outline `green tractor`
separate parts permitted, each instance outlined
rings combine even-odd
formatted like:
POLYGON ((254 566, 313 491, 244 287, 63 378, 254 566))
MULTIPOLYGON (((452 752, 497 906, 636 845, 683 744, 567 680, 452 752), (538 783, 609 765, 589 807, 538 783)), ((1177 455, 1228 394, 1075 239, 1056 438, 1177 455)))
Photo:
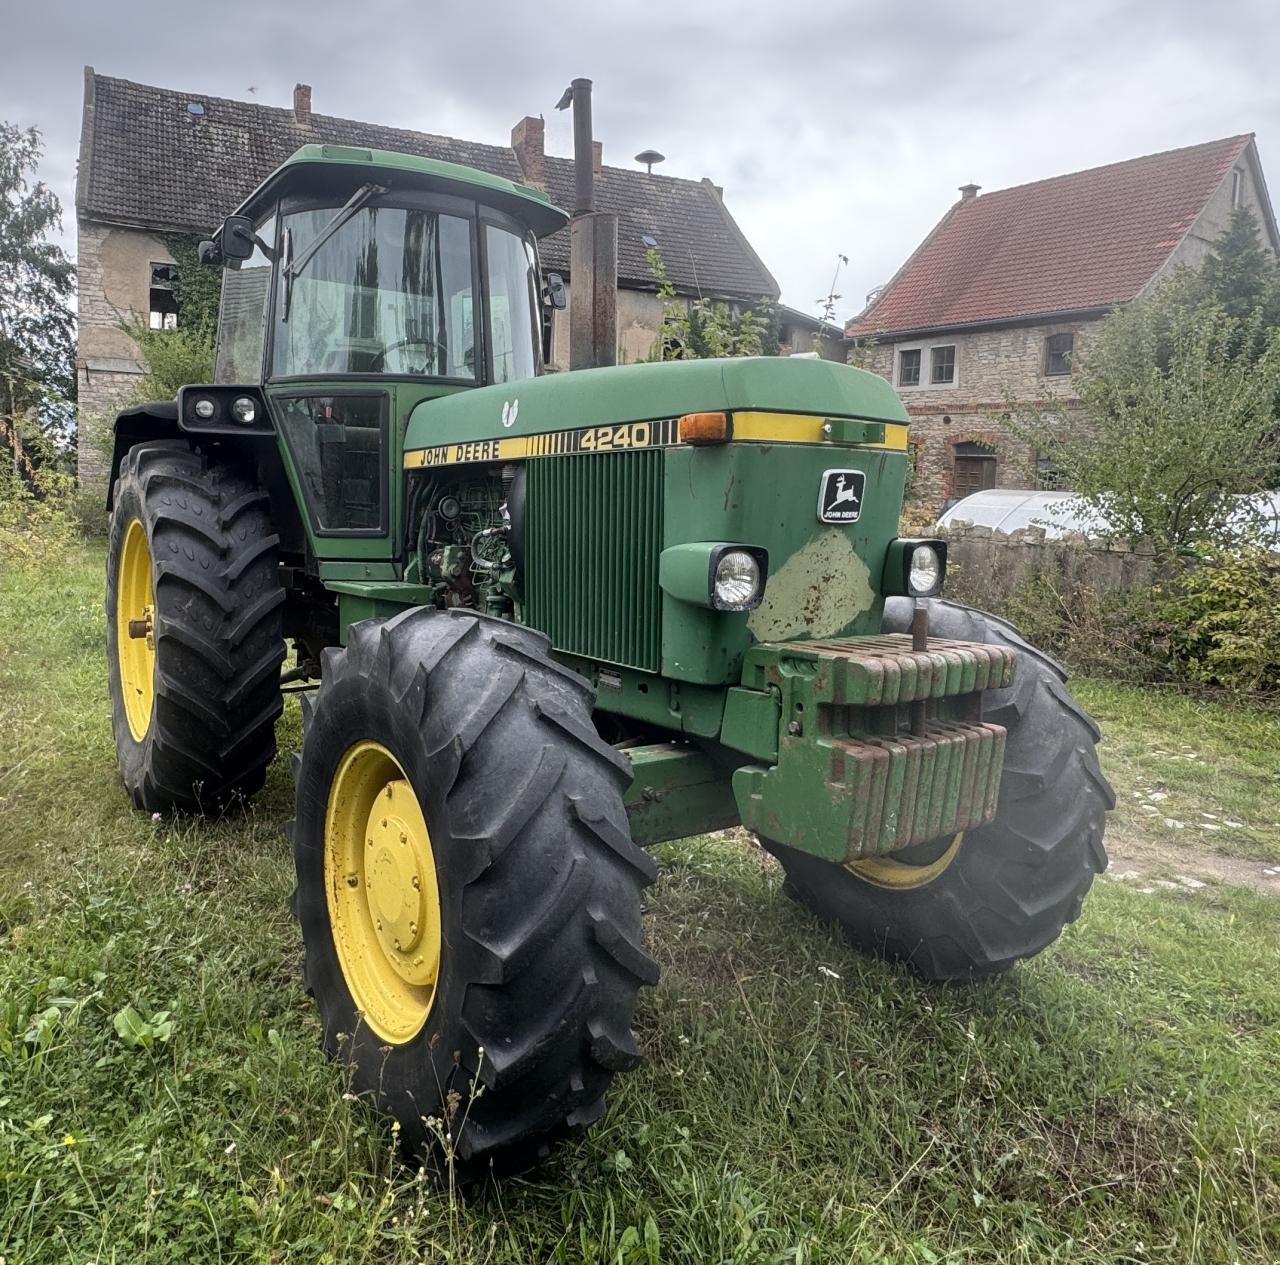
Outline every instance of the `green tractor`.
POLYGON ((325 1046, 395 1121, 410 1151, 430 1159, 446 1122, 455 1161, 474 1171, 522 1166, 601 1115, 611 1078, 641 1058, 631 1027, 638 991, 658 978, 642 932, 642 890, 656 875, 648 844, 742 824, 781 862, 789 894, 869 952, 900 960, 929 981, 966 981, 994 974, 1046 947, 1075 916, 1105 857, 1101 835, 1112 795, 1094 754, 1098 731, 1066 692, 1062 670, 1001 621, 941 599, 945 543, 895 537, 907 466, 907 414, 887 382, 850 367, 805 358, 689 361, 542 373, 542 311, 565 304, 563 282, 540 275, 537 242, 568 218, 537 191, 476 170, 394 153, 308 145, 265 179, 203 250, 225 269, 214 384, 184 386, 175 400, 127 409, 116 419, 107 590, 110 693, 121 777, 137 808, 150 812, 214 813, 242 803, 264 784, 286 684, 305 692, 292 841, 307 985, 320 1009, 325 1046))

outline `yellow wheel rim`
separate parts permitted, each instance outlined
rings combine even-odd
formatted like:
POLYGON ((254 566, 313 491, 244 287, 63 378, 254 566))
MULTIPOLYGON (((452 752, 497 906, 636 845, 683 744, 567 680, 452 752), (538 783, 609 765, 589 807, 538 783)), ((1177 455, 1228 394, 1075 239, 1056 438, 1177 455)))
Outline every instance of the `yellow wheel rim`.
POLYGON ((914 864, 890 856, 868 857, 846 863, 845 868, 858 877, 878 887, 899 891, 917 889, 934 881, 953 863, 960 849, 965 834, 961 832, 956 834, 941 855, 926 864, 914 864))
POLYGON ((336 771, 327 803, 324 844, 324 880, 333 942, 350 995, 368 1027, 387 1043, 402 1044, 420 1032, 434 1002, 441 950, 440 900, 430 835, 416 796, 398 761, 379 743, 363 740, 347 750, 336 771))
POLYGON ((116 593, 116 648, 124 710, 130 733, 135 741, 142 742, 150 726, 154 702, 155 648, 154 625, 154 595, 151 558, 144 525, 137 519, 132 519, 126 530, 118 567, 116 593))

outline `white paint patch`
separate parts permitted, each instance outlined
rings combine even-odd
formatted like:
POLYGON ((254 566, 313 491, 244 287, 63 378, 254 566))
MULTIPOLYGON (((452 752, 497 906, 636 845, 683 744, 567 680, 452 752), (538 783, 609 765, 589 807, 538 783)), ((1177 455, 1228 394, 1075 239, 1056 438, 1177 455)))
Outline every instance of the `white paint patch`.
POLYGON ((874 597, 867 566, 857 554, 851 541, 839 530, 828 530, 792 555, 780 569, 768 577, 763 603, 749 616, 748 627, 760 641, 788 640, 798 637, 820 639, 833 636, 873 605, 874 597))

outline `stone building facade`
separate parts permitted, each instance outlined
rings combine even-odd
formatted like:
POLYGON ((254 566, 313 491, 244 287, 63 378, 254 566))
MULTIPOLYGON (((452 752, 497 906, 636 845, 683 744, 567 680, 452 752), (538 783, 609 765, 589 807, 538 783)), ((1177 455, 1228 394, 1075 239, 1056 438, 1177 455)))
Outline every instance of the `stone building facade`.
MULTIPOLYGON (((77 368, 80 394, 78 465, 81 482, 96 491, 104 490, 110 423, 121 402, 134 395, 143 370, 137 346, 121 326, 137 321, 163 325, 176 319, 165 292, 166 271, 175 265, 164 239, 172 233, 207 235, 270 172, 305 143, 329 143, 399 151, 473 167, 545 190, 560 206, 573 207, 574 161, 545 153, 543 119, 526 116, 512 130, 509 145, 491 145, 316 114, 309 85, 296 86, 292 108, 279 108, 138 84, 97 74, 87 66, 76 198, 79 276, 77 368)), ((604 165, 599 141, 595 153, 597 209, 619 215, 618 352, 620 363, 651 356, 661 325, 662 309, 645 252, 656 243, 678 294, 688 300, 700 294, 742 307, 778 297, 778 286, 727 210, 722 190, 708 179, 690 180, 604 165)), ((568 368, 568 309, 550 314, 543 341, 552 368, 568 368)), ((542 266, 565 276, 572 303, 568 232, 562 230, 541 242, 542 266)))
POLYGON ((1045 457, 1018 436, 1010 413, 1042 408, 1069 427, 1080 403, 1072 385, 1072 369, 1086 357, 1090 340, 1111 308, 1147 293, 1181 265, 1199 266, 1225 229, 1235 206, 1252 210, 1273 253, 1280 244, 1253 136, 1242 136, 1115 164, 979 197, 977 185, 963 186, 960 199, 862 314, 845 328, 854 345, 853 360, 894 383, 911 417, 912 500, 934 512, 956 499, 987 488, 1058 487, 1056 475, 1045 457))
POLYGON ((144 371, 136 344, 123 326, 150 318, 150 281, 154 265, 173 266, 173 258, 162 237, 146 232, 82 221, 78 225, 78 340, 77 357, 79 432, 77 463, 79 478, 84 485, 101 489, 110 457, 108 442, 110 421, 122 405, 134 397, 144 371))

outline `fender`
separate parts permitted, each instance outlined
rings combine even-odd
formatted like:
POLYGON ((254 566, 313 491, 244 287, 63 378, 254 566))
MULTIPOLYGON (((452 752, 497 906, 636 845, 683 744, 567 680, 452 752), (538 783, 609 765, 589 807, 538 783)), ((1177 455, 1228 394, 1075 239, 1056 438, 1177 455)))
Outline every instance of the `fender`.
POLYGON ((113 441, 111 463, 108 475, 106 507, 109 512, 113 507, 114 488, 123 459, 131 447, 143 441, 178 437, 178 406, 176 400, 141 403, 122 410, 117 416, 113 425, 113 441))

